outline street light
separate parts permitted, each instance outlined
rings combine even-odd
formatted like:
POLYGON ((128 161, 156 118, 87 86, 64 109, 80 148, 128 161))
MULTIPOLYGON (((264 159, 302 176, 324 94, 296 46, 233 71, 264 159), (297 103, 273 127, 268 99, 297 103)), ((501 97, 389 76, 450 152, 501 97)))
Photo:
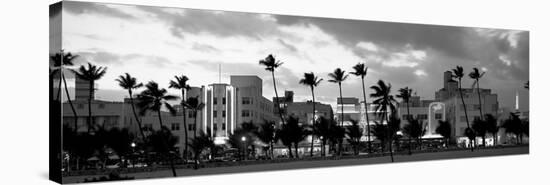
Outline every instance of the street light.
POLYGON ((133 142, 129 145, 132 147, 132 159, 131 164, 132 162, 132 167, 135 167, 135 150, 136 144, 137 143, 133 142))
POLYGON ((246 160, 246 154, 247 150, 246 141, 246 137, 244 136, 242 136, 241 140, 243 143, 243 160, 246 160))

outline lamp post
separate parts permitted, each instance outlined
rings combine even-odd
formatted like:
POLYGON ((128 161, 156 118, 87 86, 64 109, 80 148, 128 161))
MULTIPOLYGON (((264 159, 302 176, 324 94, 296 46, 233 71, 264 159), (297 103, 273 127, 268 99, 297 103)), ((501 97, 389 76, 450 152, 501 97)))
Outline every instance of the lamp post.
POLYGON ((135 157, 136 159, 135 154, 135 150, 136 144, 137 143, 133 142, 129 145, 132 147, 132 159, 131 164, 132 162, 132 167, 135 167, 135 157))
POLYGON ((247 150, 246 141, 246 137, 244 136, 242 136, 241 140, 243 143, 243 160, 246 160, 247 150))

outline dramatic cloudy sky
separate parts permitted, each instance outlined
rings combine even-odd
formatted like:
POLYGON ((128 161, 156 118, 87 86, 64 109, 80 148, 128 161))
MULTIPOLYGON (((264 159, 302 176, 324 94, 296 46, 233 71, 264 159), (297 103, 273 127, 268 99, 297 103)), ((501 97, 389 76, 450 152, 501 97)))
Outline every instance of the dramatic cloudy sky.
MULTIPOLYGON (((443 83, 443 72, 461 64, 468 73, 475 66, 487 72, 481 83, 482 87, 490 88, 497 92, 502 106, 512 107, 516 90, 520 93, 522 108, 528 108, 528 92, 522 88, 529 76, 529 33, 524 31, 496 29, 455 27, 319 18, 184 9, 72 2, 65 2, 61 13, 51 15, 52 20, 62 15, 62 45, 65 50, 80 55, 78 65, 88 62, 108 67, 108 74, 97 82, 99 88, 98 97, 102 99, 120 101, 125 95, 114 80, 121 74, 128 72, 143 82, 154 80, 167 87, 168 82, 175 75, 185 74, 191 79, 189 84, 197 86, 218 82, 218 64, 222 65, 222 82, 229 83, 229 75, 256 75, 263 79, 264 97, 273 97, 271 75, 258 65, 259 60, 271 54, 284 63, 277 71, 279 92, 294 90, 297 100, 311 99, 309 89, 298 83, 304 72, 313 72, 325 79, 315 91, 319 101, 334 104, 338 93, 336 84, 327 82, 327 74, 338 67, 351 72, 351 67, 359 62, 365 62, 369 68, 366 85, 372 85, 380 78, 392 84, 394 90, 406 86, 413 88, 423 99, 433 99, 435 91, 441 88, 443 83)), ((351 76, 343 85, 344 96, 362 97, 360 79, 351 76)), ((469 87, 473 81, 465 78, 464 86, 469 87)))

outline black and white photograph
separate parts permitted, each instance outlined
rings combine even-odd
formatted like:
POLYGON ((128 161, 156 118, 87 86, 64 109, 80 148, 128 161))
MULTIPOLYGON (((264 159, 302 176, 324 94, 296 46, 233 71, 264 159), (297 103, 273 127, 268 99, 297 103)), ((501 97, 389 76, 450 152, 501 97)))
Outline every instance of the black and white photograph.
POLYGON ((49 6, 49 50, 50 178, 59 183, 79 183, 225 174, 347 166, 380 164, 517 155, 530 154, 530 88, 530 30, 403 23, 368 20, 271 14, 173 7, 73 1, 62 1, 49 6))

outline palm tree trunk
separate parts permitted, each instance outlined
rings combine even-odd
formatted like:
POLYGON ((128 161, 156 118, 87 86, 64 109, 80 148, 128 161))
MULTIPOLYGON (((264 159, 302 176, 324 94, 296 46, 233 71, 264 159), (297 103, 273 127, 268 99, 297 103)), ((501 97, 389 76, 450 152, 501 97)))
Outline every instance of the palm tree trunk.
POLYGON ((275 81, 274 71, 270 71, 272 72, 273 85, 274 87, 276 104, 278 109, 279 115, 281 119, 282 124, 285 124, 284 117, 280 106, 278 93, 276 85, 276 79, 275 81))
POLYGON ((184 151, 184 158, 187 162, 188 156, 188 127, 186 121, 187 114, 186 111, 185 104, 184 106, 183 101, 185 101, 185 92, 183 88, 182 91, 182 100, 183 98, 182 105, 183 117, 184 131, 185 142, 184 151))
POLYGON ((295 150, 295 157, 298 158, 299 158, 298 149, 298 142, 294 144, 295 150))
POLYGON ((60 78, 58 86, 57 99, 58 100, 61 102, 61 89, 63 78, 63 67, 61 66, 59 70, 60 70, 60 78))
POLYGON ((129 91, 130 101, 133 113, 135 118, 138 125, 139 130, 143 140, 145 143, 146 137, 144 133, 142 128, 141 121, 140 121, 135 109, 135 104, 134 106, 132 92, 129 88, 129 91))
POLYGON ((387 110, 384 114, 386 115, 384 117, 386 118, 388 131, 389 148, 390 152, 391 162, 394 162, 393 153, 392 145, 393 143, 393 136, 392 129, 390 125, 389 119, 387 114, 387 110))
POLYGON ((292 149, 291 145, 293 144, 287 146, 289 151, 288 154, 289 152, 289 158, 293 158, 292 149))
POLYGON ((409 144, 408 149, 408 154, 411 155, 412 154, 411 147, 411 138, 409 135, 408 140, 408 146, 409 144))
POLYGON ((369 153, 372 153, 372 145, 370 135, 370 125, 368 113, 368 108, 367 104, 365 88, 364 81, 364 77, 362 77, 362 86, 364 102, 365 112, 367 124, 367 141, 368 149, 369 153))
POLYGON ((89 82, 89 87, 90 87, 89 91, 88 104, 88 120, 87 118, 88 126, 88 133, 90 133, 92 125, 92 113, 91 108, 92 96, 94 87, 93 82, 91 79, 89 82))
MULTIPOLYGON (((67 86, 66 80, 63 74, 60 75, 62 75, 62 79, 64 83, 65 87, 64 87, 67 98, 68 101, 72 111, 74 115, 74 132, 77 133, 78 129, 78 117, 75 109, 70 97, 69 92, 67 86)), ((61 89, 61 86, 58 88, 61 89)))
POLYGON ((480 119, 483 120, 483 119, 482 106, 483 108, 482 104, 480 92, 479 83, 479 79, 476 79, 477 89, 478 98, 479 104, 480 119))
MULTIPOLYGON (((338 83, 339 87, 340 96, 341 112, 341 125, 343 129, 344 126, 344 112, 342 94, 341 82, 338 83)), ((342 151, 343 145, 343 139, 339 138, 339 148, 338 146, 339 150, 339 154, 340 156, 342 151)))
MULTIPOLYGON (((314 88, 315 87, 311 86, 313 108, 312 121, 312 128, 315 124, 315 101, 314 88)), ((314 138, 314 136, 312 133, 311 138, 312 136, 311 140, 310 155, 311 158, 313 155, 314 138)), ((296 156, 298 156, 297 154, 296 156)))
MULTIPOLYGON (((168 145, 165 136, 164 138, 164 134, 162 134, 162 141, 168 151, 168 156, 170 164, 172 171, 173 176, 176 177, 177 175, 176 173, 174 164, 172 156, 170 153, 171 150, 168 145)), ((157 112, 158 115, 161 133, 164 133, 162 132, 163 126, 164 128, 162 121, 160 108, 157 112)))
MULTIPOLYGON (((469 128, 470 130, 470 126, 467 112, 468 111, 465 103, 464 100, 462 92, 461 81, 461 79, 459 79, 459 91, 460 97, 463 105, 466 121, 468 130, 469 128)), ((473 153, 474 149, 473 146, 471 146, 471 150, 473 153)), ((469 142, 472 143, 472 141, 469 142)))
POLYGON ((197 114, 198 110, 196 109, 194 109, 194 114, 193 112, 194 116, 194 129, 193 127, 194 135, 194 139, 196 139, 197 122, 197 114))

